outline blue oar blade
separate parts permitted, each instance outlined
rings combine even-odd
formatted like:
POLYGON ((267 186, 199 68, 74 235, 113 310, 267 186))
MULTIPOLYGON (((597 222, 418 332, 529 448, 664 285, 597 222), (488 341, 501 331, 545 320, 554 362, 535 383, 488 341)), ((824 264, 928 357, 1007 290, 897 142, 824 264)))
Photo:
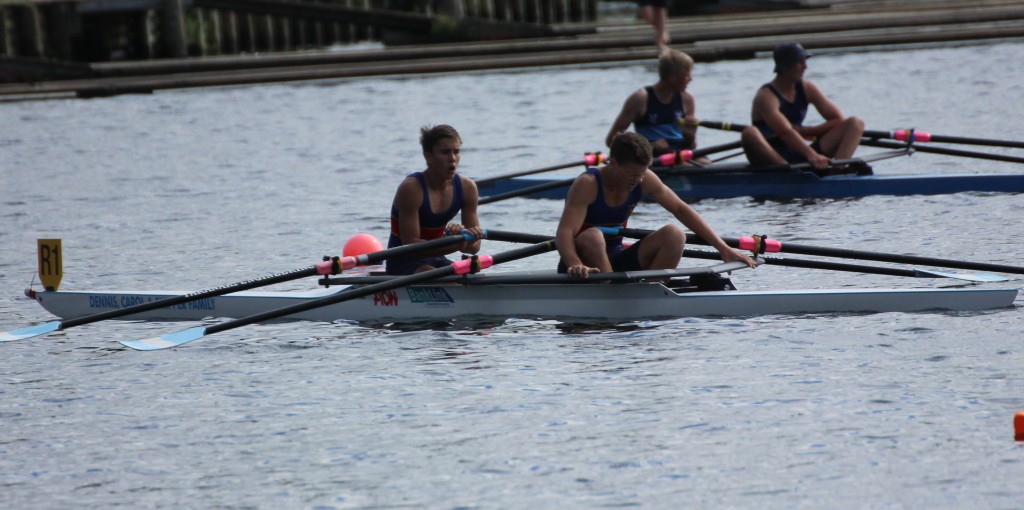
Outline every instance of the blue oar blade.
POLYGON ((61 321, 54 321, 16 330, 0 333, 0 342, 5 342, 25 339, 59 330, 61 325, 61 321))
POLYGON ((147 351, 171 348, 183 345, 203 337, 206 330, 205 326, 192 328, 156 337, 147 338, 138 340, 132 340, 120 341, 121 344, 134 349, 147 351))
POLYGON ((957 279, 978 282, 1004 282, 1009 279, 998 275, 987 273, 975 273, 971 274, 959 273, 943 272, 920 269, 915 269, 916 277, 935 277, 957 279))

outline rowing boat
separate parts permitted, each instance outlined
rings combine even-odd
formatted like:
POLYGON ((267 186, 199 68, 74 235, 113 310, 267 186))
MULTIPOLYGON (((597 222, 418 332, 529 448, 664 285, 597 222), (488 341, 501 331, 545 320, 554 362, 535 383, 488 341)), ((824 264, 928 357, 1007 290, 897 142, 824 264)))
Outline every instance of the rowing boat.
MULTIPOLYGON (((860 313, 915 312, 934 310, 973 311, 1013 306, 1018 290, 993 288, 827 289, 767 291, 739 291, 724 274, 747 266, 735 262, 703 267, 605 274, 586 280, 571 280, 552 271, 525 271, 467 275, 441 279, 425 284, 402 287, 282 317, 293 320, 328 321, 348 320, 371 323, 468 318, 500 318, 550 319, 589 322, 614 322, 708 316, 725 317, 814 313, 860 313)), ((129 320, 192 320, 245 317, 333 295, 359 285, 376 283, 392 277, 372 275, 322 280, 342 284, 302 291, 243 291, 160 308, 124 317, 129 320)), ((25 293, 57 317, 72 319, 185 294, 179 291, 38 291, 28 288, 25 293)))
MULTIPOLYGON (((859 175, 849 174, 821 177, 811 172, 716 172, 712 170, 689 170, 684 172, 661 174, 662 180, 684 200, 735 198, 748 196, 763 199, 847 198, 877 195, 905 196, 910 195, 933 195, 974 192, 1024 193, 1024 174, 978 174, 966 173, 944 174, 859 175)), ((539 190, 522 196, 541 199, 565 199, 571 176, 546 177, 528 176, 500 180, 478 184, 480 197, 494 197, 535 187, 539 190)))

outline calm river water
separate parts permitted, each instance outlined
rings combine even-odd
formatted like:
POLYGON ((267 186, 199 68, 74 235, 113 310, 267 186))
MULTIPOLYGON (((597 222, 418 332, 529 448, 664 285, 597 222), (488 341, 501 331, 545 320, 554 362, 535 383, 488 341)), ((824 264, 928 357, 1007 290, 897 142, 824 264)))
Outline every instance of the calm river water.
MULTIPOLYGON (((210 336, 182 349, 150 353, 127 350, 115 342, 182 329, 183 324, 106 321, 0 347, 0 506, 7 508, 578 508, 638 506, 652 508, 1019 508, 1024 500, 1024 443, 1013 442, 1012 416, 1024 408, 1024 299, 1015 308, 988 312, 714 318, 588 326, 519 319, 493 324, 446 324, 365 327, 351 324, 294 323, 251 326, 210 336)), ((417 143, 419 126, 450 122, 464 135, 463 174, 480 177, 562 163, 597 149, 626 95, 656 78, 653 63, 607 67, 392 78, 173 91, 147 96, 0 103, 0 332, 53 319, 21 291, 34 280, 36 237, 63 238, 65 289, 131 288, 196 290, 306 266, 362 230, 385 238, 389 203, 399 178, 424 166, 417 143)), ((1024 43, 889 52, 816 55, 807 73, 849 113, 863 117, 871 130, 910 127, 951 135, 1024 140, 1024 82, 1020 74, 1024 43)), ((964 194, 949 196, 806 201, 707 200, 694 204, 724 236, 760 234, 813 244, 1020 264, 1024 202, 1020 195, 964 194)), ((746 123, 753 91, 772 76, 769 57, 698 65, 692 84, 700 118, 746 123)), ((740 288, 950 285, 942 282, 769 267, 733 276, 740 288)), ((552 234, 561 203, 515 199, 481 207, 484 227, 552 234)), ((1011 164, 921 154, 876 164, 876 172, 1021 172, 1011 164)), ((653 229, 671 219, 654 206, 640 206, 631 225, 653 229)), ((702 130, 702 145, 730 142, 735 134, 702 130)), ((553 255, 512 263, 513 268, 554 266, 553 255)))

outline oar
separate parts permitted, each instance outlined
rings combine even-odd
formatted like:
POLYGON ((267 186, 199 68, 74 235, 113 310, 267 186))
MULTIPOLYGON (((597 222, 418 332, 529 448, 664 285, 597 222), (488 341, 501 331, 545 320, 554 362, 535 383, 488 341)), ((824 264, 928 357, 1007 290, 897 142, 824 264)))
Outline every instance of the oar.
MULTIPOLYGON (((701 157, 714 153, 733 149, 739 146, 740 141, 708 147, 692 151, 686 150, 667 153, 657 156, 654 160, 664 166, 669 167, 684 161, 701 157)), ((478 204, 483 205, 511 198, 519 197, 568 186, 572 184, 576 177, 572 177, 543 183, 512 191, 480 198, 478 204)), ((663 171, 659 169, 659 173, 663 171)))
POLYGON ((735 124, 728 122, 702 120, 698 120, 694 122, 690 122, 685 119, 680 119, 679 123, 682 125, 692 125, 714 129, 736 132, 741 132, 748 126, 741 124, 735 124))
POLYGON ((998 147, 1017 148, 1024 148, 1024 142, 992 139, 951 136, 932 134, 926 131, 910 130, 901 130, 888 131, 866 130, 863 134, 865 137, 877 139, 890 139, 902 141, 947 143, 998 147))
POLYGON ((451 265, 402 277, 386 282, 348 289, 334 294, 309 301, 209 326, 192 328, 161 336, 137 340, 120 341, 123 345, 139 350, 157 350, 180 346, 212 334, 256 323, 275 319, 385 291, 429 281, 451 275, 469 274, 502 263, 550 251, 556 247, 553 239, 544 242, 490 256, 482 255, 458 261, 451 265))
MULTIPOLYGON (((1017 163, 1024 163, 1024 158, 1004 155, 992 154, 940 147, 920 145, 916 144, 912 146, 914 150, 918 152, 939 154, 989 160, 1017 163)), ((902 143, 890 141, 867 139, 862 139, 860 145, 885 148, 896 148, 907 147, 907 145, 902 143)))
MULTIPOLYGON (((941 154, 1009 162, 1024 163, 1024 158, 1010 156, 996 155, 937 147, 914 145, 914 149, 920 152, 941 154)), ((869 139, 862 140, 860 145, 895 149, 908 147, 904 144, 873 139, 882 137, 887 133, 875 131, 866 131, 865 135, 869 139)), ((697 126, 737 132, 743 131, 747 126, 740 124, 733 124, 728 122, 708 121, 696 121, 697 126)), ((988 142, 999 142, 997 143, 978 143, 978 145, 995 145, 1007 147, 1024 147, 1024 142, 1007 142, 995 140, 984 140, 988 142), (1000 145, 1002 144, 1015 144, 1013 145, 1000 145)), ((913 138, 917 141, 927 141, 924 136, 919 136, 915 134, 913 138)), ((929 135, 927 138, 931 141, 942 141, 935 135, 929 135)), ((892 136, 883 137, 899 139, 894 131, 892 136)), ((941 137, 945 140, 952 142, 952 137, 941 137)), ((904 133, 902 139, 910 138, 909 134, 904 133)), ((978 138, 979 142, 984 141, 978 138)))
MULTIPOLYGON (((920 269, 906 269, 852 264, 815 260, 787 258, 759 255, 758 260, 768 264, 794 267, 829 270, 919 278, 946 278, 977 282, 998 282, 1009 281, 1006 278, 990 274, 967 274, 931 271, 920 269)), ((684 249, 684 256, 692 258, 715 259, 720 259, 720 253, 700 250, 684 249)))
MULTIPOLYGON (((896 149, 905 149, 905 152, 895 153, 879 153, 878 157, 871 160, 866 157, 860 158, 868 162, 903 155, 911 155, 915 149, 925 152, 931 152, 929 147, 913 146, 912 149, 904 144, 880 142, 886 145, 876 145, 862 141, 862 145, 868 145, 896 149)), ((709 128, 737 132, 741 132, 749 126, 741 124, 735 124, 727 122, 700 120, 692 123, 691 124, 709 128)), ((809 163, 800 163, 795 165, 770 165, 759 171, 786 171, 788 167, 792 167, 799 166, 801 170, 806 169, 813 169, 809 163)), ((836 160, 831 163, 830 168, 850 164, 849 162, 856 162, 856 158, 849 160, 836 160)), ((681 123, 686 122, 681 119, 681 123)))
MULTIPOLYGON (((735 248, 752 251, 759 254, 779 252, 823 256, 828 257, 878 261, 883 262, 986 271, 1015 274, 1024 274, 1024 267, 989 263, 963 261, 948 259, 847 249, 796 244, 758 236, 749 236, 740 238, 722 237, 727 244, 735 248)), ((650 230, 612 227, 618 234, 626 237, 641 238, 654 232, 650 230)), ((703 245, 710 244, 692 233, 687 235, 687 243, 703 245)))
POLYGON ((312 266, 223 286, 159 300, 62 321, 54 321, 8 332, 0 333, 0 342, 25 339, 56 331, 109 319, 117 318, 148 311, 239 291, 291 281, 311 276, 333 274, 361 265, 377 264, 389 258, 409 255, 473 240, 476 238, 469 234, 459 234, 356 256, 341 257, 323 261, 312 266))
POLYGON ((575 166, 593 166, 607 161, 605 155, 600 152, 593 153, 587 152, 582 160, 535 169, 511 173, 503 175, 480 179, 474 179, 477 185, 484 185, 506 179, 569 168, 575 166))
MULTIPOLYGON (((1009 266, 985 263, 975 263, 933 258, 839 249, 802 246, 786 243, 787 252, 898 263, 915 264, 938 267, 947 267, 1024 274, 1024 267, 1009 266)), ((865 266, 796 259, 784 259, 795 267, 831 269, 855 271, 862 268, 865 273, 884 274, 898 276, 951 278, 979 282, 1007 281, 1005 278, 989 274, 966 274, 939 272, 917 269, 886 268, 874 266, 865 266)), ((760 256, 766 252, 782 252, 782 242, 757 236, 739 238, 721 237, 731 247, 751 251, 760 256)), ((650 230, 620 227, 596 227, 607 235, 618 235, 631 238, 642 238, 654 232, 650 230)), ((684 254, 700 258, 720 258, 720 254, 709 252, 684 250, 684 254)), ((686 237, 687 243, 699 245, 711 245, 707 241, 689 232, 686 237)))
MULTIPOLYGON (((817 170, 808 162, 792 163, 757 166, 742 164, 715 165, 698 168, 675 168, 664 170, 659 170, 657 174, 670 176, 679 175, 702 175, 738 173, 785 173, 809 171, 817 170)), ((850 165, 865 165, 872 162, 913 154, 915 148, 902 147, 897 150, 881 152, 856 158, 833 160, 831 164, 822 170, 841 168, 850 165)))
POLYGON ((551 189, 555 189, 568 186, 572 184, 576 177, 572 177, 559 180, 552 181, 516 190, 485 197, 479 199, 477 204, 482 205, 507 199, 532 194, 551 189))
MULTIPOLYGON (((449 276, 434 280, 435 283, 457 282, 461 285, 473 286, 490 285, 559 283, 566 284, 589 284, 609 282, 636 282, 650 280, 660 280, 685 276, 719 274, 749 268, 747 264, 741 261, 723 262, 711 266, 601 273, 591 273, 585 278, 576 278, 564 273, 548 272, 536 273, 532 272, 507 274, 484 274, 449 276)), ((398 277, 383 275, 369 275, 331 278, 327 281, 332 285, 349 285, 370 284, 393 280, 398 277)))

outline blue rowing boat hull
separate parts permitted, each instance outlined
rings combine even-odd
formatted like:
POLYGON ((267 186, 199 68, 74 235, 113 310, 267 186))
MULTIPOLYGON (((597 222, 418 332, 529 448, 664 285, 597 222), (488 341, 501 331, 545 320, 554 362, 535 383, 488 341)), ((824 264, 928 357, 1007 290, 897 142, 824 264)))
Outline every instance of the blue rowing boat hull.
MULTIPOLYGON (((1024 174, 920 174, 856 176, 848 175, 821 177, 809 172, 792 173, 737 173, 672 175, 662 176, 663 181, 685 200, 719 198, 752 197, 766 199, 839 198, 879 195, 905 196, 910 195, 933 195, 974 192, 1024 193, 1024 174)), ((519 177, 479 185, 481 197, 498 195, 564 179, 565 175, 553 178, 535 177, 519 177)), ((524 196, 531 198, 564 199, 569 186, 564 186, 524 196)))

